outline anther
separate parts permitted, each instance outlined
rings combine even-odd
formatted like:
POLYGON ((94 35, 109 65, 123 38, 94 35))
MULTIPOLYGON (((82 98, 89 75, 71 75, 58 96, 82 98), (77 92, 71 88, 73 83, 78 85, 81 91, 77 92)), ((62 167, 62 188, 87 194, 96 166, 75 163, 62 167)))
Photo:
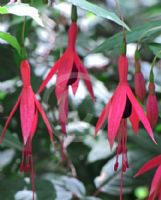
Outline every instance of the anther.
POLYGON ((119 164, 116 160, 116 162, 114 166, 114 171, 117 171, 118 169, 119 164))
POLYGON ((24 170, 24 164, 21 162, 19 169, 20 172, 23 172, 24 170))

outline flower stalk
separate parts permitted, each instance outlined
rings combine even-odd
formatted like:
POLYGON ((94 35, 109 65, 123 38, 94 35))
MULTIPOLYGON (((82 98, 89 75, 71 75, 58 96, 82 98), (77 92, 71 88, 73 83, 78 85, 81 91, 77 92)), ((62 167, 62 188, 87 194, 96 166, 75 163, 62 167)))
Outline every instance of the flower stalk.
POLYGON ((74 5, 72 5, 72 7, 71 18, 72 22, 77 22, 78 16, 77 11, 77 7, 74 5))

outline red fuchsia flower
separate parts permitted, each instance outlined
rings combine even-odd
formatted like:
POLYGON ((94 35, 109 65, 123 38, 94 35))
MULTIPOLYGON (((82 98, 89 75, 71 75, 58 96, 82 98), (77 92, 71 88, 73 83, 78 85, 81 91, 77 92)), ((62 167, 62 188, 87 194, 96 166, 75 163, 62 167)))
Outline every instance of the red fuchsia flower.
POLYGON ((20 117, 22 133, 23 141, 22 160, 20 166, 20 171, 31 172, 32 174, 32 182, 34 176, 33 169, 32 148, 32 140, 36 130, 38 119, 38 113, 39 111, 45 124, 47 128, 50 138, 50 139, 53 144, 53 136, 51 127, 49 122, 39 102, 36 98, 31 86, 30 79, 30 68, 29 64, 27 60, 22 60, 20 66, 21 74, 23 85, 21 93, 7 120, 1 135, 0 139, 0 143, 1 143, 5 135, 7 127, 8 127, 10 121, 18 107, 19 105, 20 109, 20 117))
POLYGON ((153 82, 150 82, 149 85, 149 93, 146 104, 146 108, 147 116, 152 128, 154 128, 158 120, 159 111, 158 110, 158 104, 155 92, 155 86, 153 82))
MULTIPOLYGON (((141 121, 147 131, 147 132, 154 142, 153 130, 152 132, 152 130, 149 122, 142 108, 136 99, 132 92, 127 80, 128 68, 128 61, 126 57, 126 55, 120 55, 118 63, 119 79, 119 83, 113 95, 110 100, 107 104, 105 108, 104 108, 96 125, 95 133, 96 135, 99 129, 100 129, 107 118, 108 118, 108 138, 111 149, 114 143, 114 141, 117 135, 118 141, 118 142, 116 150, 116 162, 114 166, 114 168, 115 172, 118 168, 119 164, 118 160, 119 154, 122 154, 122 173, 121 178, 122 180, 123 174, 129 166, 128 164, 127 151, 128 151, 127 146, 127 118, 130 118, 134 132, 138 132, 138 118, 141 121)), ((121 184, 120 199, 122 199, 122 181, 121 179, 121 184)))
POLYGON ((158 167, 156 171, 151 184, 150 193, 148 199, 149 200, 155 200, 157 198, 159 200, 161 200, 161 155, 158 156, 150 160, 145 164, 143 166, 137 173, 135 176, 135 177, 139 176, 152 169, 158 166, 158 167))
POLYGON ((136 96, 137 96, 142 103, 143 103, 145 98, 146 92, 146 86, 144 77, 141 71, 140 58, 140 54, 138 50, 136 50, 135 55, 135 68, 134 83, 134 87, 136 96))
POLYGON ((77 53, 75 48, 78 29, 76 22, 72 22, 69 29, 68 34, 68 44, 67 48, 65 52, 62 56, 54 65, 51 69, 49 73, 41 85, 38 91, 38 93, 40 93, 55 73, 57 72, 56 88, 56 95, 59 107, 59 120, 61 127, 62 132, 66 134, 66 128, 68 112, 68 90, 71 85, 74 96, 76 92, 77 91, 79 82, 81 77, 82 77, 84 81, 92 99, 94 100, 94 96, 90 78, 87 71, 85 67, 81 61, 77 53))

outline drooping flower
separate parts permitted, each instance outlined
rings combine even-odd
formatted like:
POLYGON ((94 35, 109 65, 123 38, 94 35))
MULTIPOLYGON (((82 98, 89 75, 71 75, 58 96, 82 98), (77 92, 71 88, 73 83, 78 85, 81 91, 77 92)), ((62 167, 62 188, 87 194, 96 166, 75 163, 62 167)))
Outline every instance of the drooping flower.
POLYGON ((73 21, 70 26, 69 30, 68 31, 68 44, 67 48, 65 52, 62 56, 54 65, 45 79, 42 83, 38 91, 38 93, 40 93, 55 73, 57 72, 56 88, 56 95, 59 107, 59 120, 61 127, 62 132, 66 134, 66 127, 68 115, 68 90, 70 85, 72 88, 73 94, 75 95, 78 88, 78 85, 81 77, 83 79, 89 92, 92 99, 94 99, 94 96, 90 78, 87 71, 85 67, 81 61, 75 49, 77 36, 78 28, 77 23, 73 21))
POLYGON ((149 93, 146 104, 146 108, 147 116, 152 128, 154 128, 156 124, 158 119, 158 114, 159 116, 158 111, 159 113, 158 108, 158 104, 155 92, 155 86, 153 82, 150 82, 149 85, 149 93))
POLYGON ((120 126, 120 123, 122 119, 126 119, 129 117, 132 124, 134 130, 136 131, 135 128, 136 127, 135 122, 135 116, 139 118, 140 122, 141 121, 150 137, 154 140, 153 132, 151 128, 150 124, 142 108, 136 99, 132 92, 127 80, 128 66, 128 61, 125 55, 121 55, 119 58, 118 64, 119 78, 119 83, 113 95, 108 103, 105 108, 104 108, 96 125, 96 132, 95 130, 96 134, 98 131, 102 126, 105 120, 108 118, 108 137, 111 148, 112 147, 120 126))
MULTIPOLYGON (((6 130, 12 118, 18 107, 19 105, 20 109, 20 119, 22 132, 23 144, 22 154, 22 158, 20 166, 20 171, 31 172, 32 177, 32 181, 34 176, 33 168, 32 149, 32 140, 35 133, 38 121, 38 112, 40 113, 45 124, 47 128, 51 142, 53 143, 53 136, 52 129, 48 120, 43 110, 32 89, 30 81, 30 68, 29 64, 27 60, 22 60, 20 66, 21 74, 23 85, 21 93, 17 101, 9 115, 9 116, 6 122, 0 138, 0 144, 5 136, 6 130)), ((34 187, 34 182, 33 185, 34 187)))
POLYGON ((150 193, 148 199, 149 200, 155 200, 157 198, 159 200, 161 200, 161 155, 160 155, 150 160, 145 164, 141 168, 137 173, 135 176, 135 177, 139 176, 152 169, 156 167, 158 167, 156 171, 151 184, 150 193))
POLYGON ((136 96, 137 96, 142 103, 143 103, 145 98, 146 92, 146 86, 144 77, 141 71, 140 58, 140 54, 138 50, 136 50, 135 55, 135 67, 134 82, 134 87, 136 96))
MULTIPOLYGON (((116 162, 114 166, 114 168, 115 172, 118 168, 119 164, 118 159, 120 153, 122 156, 122 171, 121 180, 123 176, 123 174, 129 166, 128 164, 127 151, 128 151, 127 146, 127 118, 129 118, 132 124, 132 125, 134 132, 138 132, 138 120, 140 120, 144 126, 147 132, 153 141, 155 141, 154 139, 153 132, 151 128, 150 124, 142 108, 136 99, 132 92, 127 80, 128 68, 128 62, 127 58, 125 54, 121 55, 120 55, 118 63, 119 81, 119 83, 113 95, 102 112, 98 121, 96 125, 95 133, 96 135, 98 131, 102 126, 107 118, 108 118, 108 131, 107 129, 109 143, 111 147, 112 148, 114 141, 117 135, 118 141, 118 142, 116 150, 116 162)), ((121 181, 121 182, 120 200, 122 199, 122 179, 121 181)))

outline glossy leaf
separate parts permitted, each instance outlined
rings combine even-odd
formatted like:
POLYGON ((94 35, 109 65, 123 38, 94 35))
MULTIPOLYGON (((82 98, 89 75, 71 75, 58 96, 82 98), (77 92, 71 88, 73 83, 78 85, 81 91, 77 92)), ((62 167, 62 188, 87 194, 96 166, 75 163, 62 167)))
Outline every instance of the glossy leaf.
POLYGON ((26 184, 24 180, 19 178, 14 178, 10 179, 12 178, 9 179, 5 178, 2 182, 1 180, 0 186, 1 190, 0 195, 0 199, 4 199, 9 200, 16 199, 14 198, 17 192, 20 191, 24 190, 24 188, 25 184, 26 184), (2 183, 3 181, 3 185, 2 183))
POLYGON ((56 193, 55 189, 53 185, 50 181, 41 179, 36 179, 35 182, 35 188, 37 196, 39 200, 45 200, 43 199, 51 200, 56 199, 56 193))
POLYGON ((37 9, 33 7, 28 4, 24 3, 17 2, 15 3, 9 4, 5 6, 1 7, 0 8, 0 14, 13 14, 19 16, 26 16, 30 17, 37 22, 40 26, 44 26, 41 18, 40 17, 39 13, 37 9))
POLYGON ((0 32, 0 38, 8 43, 14 48, 15 48, 20 56, 21 53, 21 49, 20 45, 17 40, 16 37, 15 37, 8 33, 4 32, 0 32))
MULTIPOLYGON (((16 136, 12 134, 8 131, 7 131, 4 139, 1 145, 2 146, 11 148, 12 147, 13 148, 21 151, 22 147, 20 146, 22 146, 17 136, 16 136)), ((0 126, 0 133, 2 133, 2 126, 0 126)))
MULTIPOLYGON (((130 43, 138 41, 141 37, 142 39, 142 41, 152 36, 157 33, 160 33, 160 30, 161 28, 160 25, 160 21, 154 21, 144 24, 140 25, 137 27, 132 28, 131 32, 127 32, 126 36, 127 43, 130 43), (152 31, 148 31, 155 27, 159 27, 160 27, 159 29, 157 28, 152 31)), ((122 33, 118 33, 113 36, 104 41, 104 42, 93 50, 91 51, 94 52, 98 52, 107 51, 111 50, 120 46, 122 39, 122 33)))
POLYGON ((128 30, 130 30, 130 28, 121 20, 120 19, 116 14, 112 12, 107 10, 107 9, 102 8, 88 1, 84 0, 67 0, 70 2, 74 5, 75 5, 83 9, 93 13, 94 14, 100 17, 102 17, 106 19, 110 20, 124 27, 128 30))

